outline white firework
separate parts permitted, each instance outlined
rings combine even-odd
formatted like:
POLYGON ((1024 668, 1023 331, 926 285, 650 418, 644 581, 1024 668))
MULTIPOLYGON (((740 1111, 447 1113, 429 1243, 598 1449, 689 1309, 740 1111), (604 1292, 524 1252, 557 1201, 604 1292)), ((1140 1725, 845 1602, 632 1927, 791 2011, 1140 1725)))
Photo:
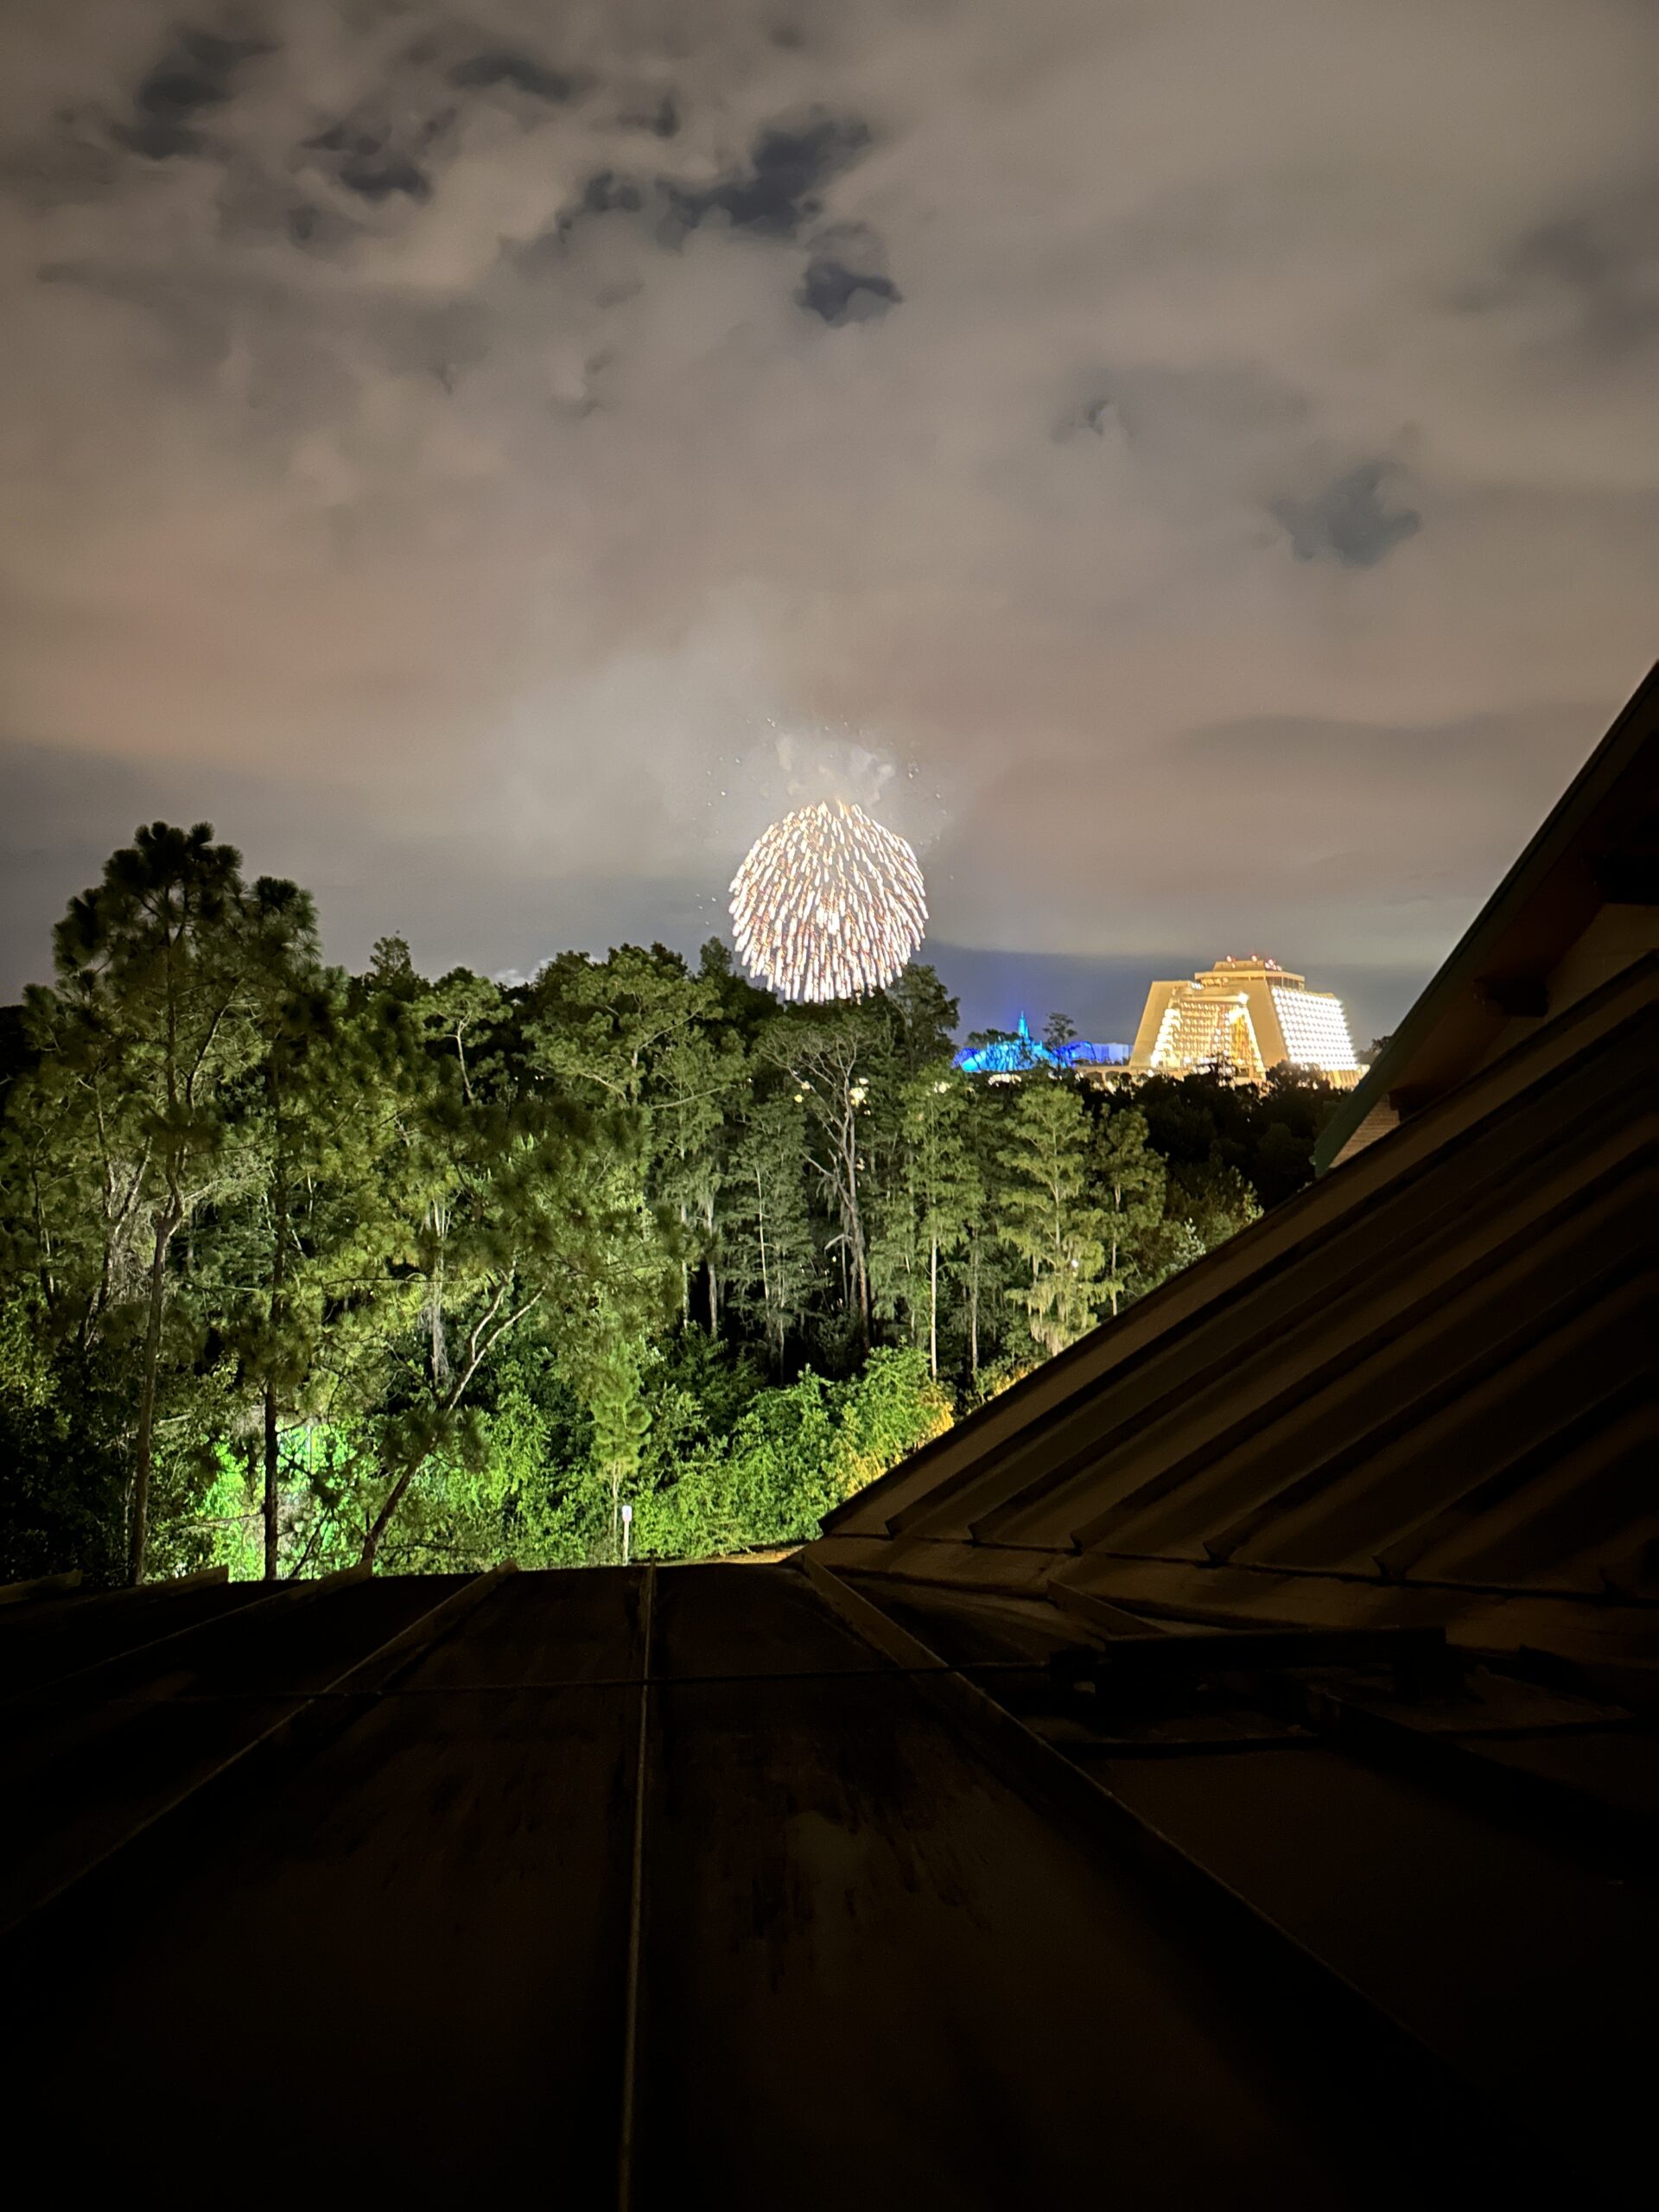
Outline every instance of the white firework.
POLYGON ((912 847, 855 804, 836 800, 798 810, 769 828, 750 849, 731 885, 731 911, 739 956, 779 997, 815 1002, 864 996, 895 979, 923 940, 927 916, 922 874, 912 847))

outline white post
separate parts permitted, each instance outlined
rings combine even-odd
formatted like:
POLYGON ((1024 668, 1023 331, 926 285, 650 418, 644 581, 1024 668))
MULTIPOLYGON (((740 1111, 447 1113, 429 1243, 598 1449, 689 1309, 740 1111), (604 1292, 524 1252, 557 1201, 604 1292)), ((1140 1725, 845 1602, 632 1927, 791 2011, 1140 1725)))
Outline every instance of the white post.
POLYGON ((626 1565, 629 1562, 632 1509, 632 1504, 624 1503, 620 1508, 622 1528, 622 1563, 626 1565))

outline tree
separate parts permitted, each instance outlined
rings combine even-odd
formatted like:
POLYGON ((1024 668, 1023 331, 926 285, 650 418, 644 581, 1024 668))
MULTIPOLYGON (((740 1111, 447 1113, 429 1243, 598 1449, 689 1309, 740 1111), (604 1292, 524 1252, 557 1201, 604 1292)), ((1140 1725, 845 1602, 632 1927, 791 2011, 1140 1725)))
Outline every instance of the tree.
POLYGON ((419 986, 407 940, 399 934, 378 937, 372 949, 370 976, 377 988, 400 993, 413 993, 419 986))
POLYGON ((738 1142, 728 1181, 734 1246, 732 1266, 740 1286, 758 1307, 774 1369, 781 1372, 787 1338, 800 1326, 810 1289, 816 1255, 804 1186, 806 1135, 804 1106, 786 1092, 752 1107, 738 1142))
POLYGON ((1192 1165, 1178 1164, 1168 1166, 1165 1201, 1165 1216, 1189 1224, 1200 1250, 1210 1251, 1260 1217, 1262 1210, 1251 1186, 1237 1169, 1212 1160, 1192 1165))
POLYGON ((648 1090, 652 1157, 648 1180, 653 1196, 673 1208, 681 1232, 681 1313, 683 1326, 691 1322, 691 1272, 694 1261, 703 1267, 706 1284, 706 1317, 710 1335, 719 1338, 721 1301, 720 1206, 727 1179, 727 1136, 732 1106, 747 1088, 747 1058, 740 1040, 728 1031, 697 1025, 678 1030, 657 1055, 648 1090))
MULTIPOLYGON (((378 1429, 379 1500, 365 1512, 362 1557, 372 1565, 412 1481, 435 1453, 472 1450, 477 1436, 467 1395, 492 1356, 526 1325, 545 1334, 565 1361, 574 1387, 590 1408, 624 1347, 660 1325, 668 1274, 677 1258, 672 1239, 644 1195, 646 1118, 633 1103, 593 1108, 547 1085, 505 1079, 489 1096, 464 1071, 459 1042, 451 1052, 451 995, 442 989, 412 1008, 433 1046, 421 1071, 420 1088, 402 1121, 402 1160, 396 1184, 404 1226, 397 1268, 404 1304, 387 1354, 397 1379, 378 1429)), ((594 1077, 601 1095, 620 1087, 594 1077)))
POLYGON ((75 1563, 107 1580, 136 1504, 152 1573, 220 1560, 268 1577, 370 1563, 581 1562, 615 1557, 625 1497, 644 1550, 665 1557, 810 1535, 837 1497, 934 1430, 958 1384, 978 1398, 1185 1265, 1307 1177, 1309 1147, 1336 1094, 1284 1069, 1259 1089, 1217 1074, 1147 1080, 1127 1100, 1075 1085, 1053 1062, 1071 1029, 1057 1015, 1039 1047, 1020 1028, 988 1083, 969 1079, 950 1058, 956 1005, 925 965, 861 1001, 788 1009, 740 976, 716 940, 692 969, 661 945, 556 958, 531 983, 504 988, 463 968, 429 983, 393 936, 356 979, 323 967, 308 901, 290 885, 244 882, 230 849, 158 825, 111 866, 60 931, 58 981, 0 1021, 0 1445, 16 1464, 0 1511, 0 1550, 21 1574, 75 1563))
POLYGON ((641 1399, 639 1347, 625 1343, 610 1344, 593 1370, 587 1398, 593 1421, 594 1454, 609 1497, 611 1556, 619 1562, 622 1559, 621 1516, 622 1492, 630 1478, 638 1472, 644 1440, 651 1427, 652 1414, 641 1399))
POLYGON ((639 1511, 643 1549, 660 1556, 692 1556, 810 1540, 832 1508, 950 1425, 953 1413, 948 1394, 930 1378, 918 1351, 878 1347, 857 1376, 833 1382, 809 1370, 789 1385, 760 1391, 746 1405, 727 1433, 690 1452, 673 1482, 642 1495, 639 1511))
POLYGON ((292 1389, 305 1363, 290 1325, 289 1275, 296 1258, 294 1214, 308 1168, 308 1112, 334 1086, 320 1090, 312 1081, 319 1049, 330 1033, 334 1007, 321 975, 315 916, 308 897, 290 886, 260 883, 249 912, 251 1023, 258 1043, 255 1081, 264 1137, 264 1204, 259 1257, 249 1272, 261 1279, 261 1323, 248 1346, 260 1396, 264 1466, 263 1503, 265 1579, 276 1580, 278 1561, 280 1482, 279 1427, 284 1382, 292 1389))
POLYGON ((95 1586, 118 1580, 124 1567, 120 1524, 127 1477, 116 1408, 120 1401, 93 1360, 54 1344, 39 1328, 40 1310, 22 1288, 13 1284, 0 1303, 0 1582, 31 1580, 74 1564, 95 1586))
POLYGON ((352 997, 339 972, 296 967, 279 941, 259 975, 255 1017, 264 1047, 246 1109, 249 1140, 260 1166, 257 1185, 219 1221, 221 1268, 237 1287, 226 1294, 230 1337, 245 1388, 255 1395, 261 1433, 264 1576, 277 1577, 283 1535, 282 1438, 284 1422, 320 1416, 342 1421, 362 1414, 381 1380, 374 1339, 381 1306, 400 1310, 399 1287, 388 1272, 396 1220, 385 1163, 399 1140, 399 1110, 410 1101, 409 1064, 419 1050, 414 1029, 385 1005, 352 997))
POLYGON ((643 1116, 642 1194, 664 1198, 681 1224, 681 1319, 690 1319, 690 1273, 694 1256, 708 1268, 709 1327, 717 1332, 720 1294, 716 1264, 716 1209, 721 1175, 721 1143, 725 1103, 744 1080, 743 1054, 738 1041, 718 1028, 728 982, 715 971, 690 976, 679 956, 658 944, 649 950, 625 944, 600 963, 568 954, 550 963, 533 988, 529 1037, 532 1065, 586 1099, 602 1099, 643 1116))
POLYGON ((576 953, 564 955, 548 964, 531 988, 529 1037, 536 1064, 582 1095, 630 1107, 646 1106, 652 1071, 662 1052, 719 1012, 721 989, 715 978, 690 976, 682 959, 666 948, 623 945, 600 963, 576 953))
POLYGON ((1105 1116, 1096 1136, 1093 1164, 1100 1198, 1101 1232, 1106 1243, 1104 1283, 1114 1318, 1130 1287, 1129 1277, 1139 1241, 1154 1230, 1163 1216, 1166 1172, 1162 1160, 1148 1147, 1147 1118, 1136 1109, 1121 1109, 1105 1116))
POLYGON ((474 1067, 480 1039, 504 1017, 504 997, 499 986, 461 968, 450 971, 435 985, 419 994, 416 1001, 423 1032, 429 1042, 454 1051, 462 1096, 468 1107, 475 1104, 474 1067))
POLYGON ((1028 1078, 1020 1087, 1011 1112, 1001 1160, 1007 1179, 1001 1198, 1001 1239, 1029 1268, 1029 1281, 1010 1289, 1008 1298, 1026 1309, 1032 1338, 1050 1357, 1074 1341, 1095 1323, 1096 1294, 1102 1287, 1104 1219, 1089 1192, 1089 1122, 1076 1089, 1065 1082, 1028 1078))
POLYGON ((908 1306, 914 1337, 925 1313, 929 1373, 936 1382, 939 1375, 938 1332, 941 1257, 958 1251, 983 1204, 983 1188, 966 1133, 972 1094, 949 1059, 941 1058, 925 1067, 899 1088, 900 1148, 874 1255, 878 1276, 887 1284, 890 1298, 908 1306))
POLYGON ((837 1220, 830 1248, 839 1251, 843 1269, 843 1302, 851 1312, 859 1344, 868 1346, 872 1311, 863 1194, 866 1165, 863 1151, 863 1124, 871 1076, 887 1041, 870 1007, 848 1005, 822 1016, 789 1014, 779 1017, 761 1033, 761 1055, 791 1078, 795 1101, 804 1107, 810 1138, 806 1156, 809 1168, 837 1220))
POLYGON ((950 1057, 952 1035, 958 1018, 958 1001, 946 991, 933 967, 926 963, 912 962, 880 996, 891 1015, 892 1051, 898 1076, 912 1080, 927 1067, 950 1057))
MULTIPOLYGON (((92 1121, 109 1167, 114 1213, 124 1223, 141 1217, 148 1249, 128 1516, 129 1578, 143 1579, 163 1332, 171 1285, 168 1262, 175 1240, 199 1210, 236 1172, 226 1096, 258 1051, 251 1014, 251 982, 258 957, 253 908, 294 910, 304 894, 265 879, 251 902, 235 848, 213 844, 210 824, 186 831, 156 822, 108 861, 100 884, 73 901, 54 937, 57 988, 33 1003, 37 1031, 45 1032, 92 1121)), ((93 1310, 107 1301, 107 1280, 92 1294, 93 1310)))
POLYGON ((1178 1077, 1154 1075, 1136 1085, 1135 1103, 1147 1117, 1151 1148, 1174 1165, 1194 1166, 1211 1162, 1236 1169, 1247 1179, 1262 1205, 1269 1208, 1312 1179, 1312 1146, 1343 1096, 1319 1073, 1280 1065, 1261 1086, 1238 1080, 1228 1069, 1201 1071, 1178 1077))
POLYGON ((999 1235, 1000 1205, 1007 1174, 1001 1158, 1007 1139, 1007 1122, 1017 1091, 1009 1086, 975 1084, 968 1090, 963 1135, 970 1168, 985 1196, 983 1205, 967 1219, 955 1274, 961 1304, 969 1381, 976 1387, 983 1367, 996 1359, 1003 1341, 1010 1269, 1018 1263, 999 1235))

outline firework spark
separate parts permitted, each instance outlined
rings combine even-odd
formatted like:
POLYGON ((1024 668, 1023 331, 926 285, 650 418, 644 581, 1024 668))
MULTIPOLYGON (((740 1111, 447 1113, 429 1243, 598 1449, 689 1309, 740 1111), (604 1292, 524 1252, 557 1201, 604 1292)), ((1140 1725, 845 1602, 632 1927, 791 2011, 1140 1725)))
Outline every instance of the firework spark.
POLYGON ((923 939, 927 914, 921 873, 911 846, 851 803, 823 802, 796 810, 770 827, 751 849, 731 886, 731 909, 739 955, 748 968, 785 999, 816 1001, 863 996, 896 978, 923 939))

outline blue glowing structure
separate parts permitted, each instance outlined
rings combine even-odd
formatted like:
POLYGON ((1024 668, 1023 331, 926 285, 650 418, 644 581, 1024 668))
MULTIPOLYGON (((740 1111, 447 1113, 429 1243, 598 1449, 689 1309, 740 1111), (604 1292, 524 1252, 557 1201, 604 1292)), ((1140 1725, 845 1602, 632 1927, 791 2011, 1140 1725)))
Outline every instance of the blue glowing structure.
POLYGON ((1128 1046, 1075 1039, 1056 1051, 1033 1036, 1022 1012, 1015 1033, 995 1039, 977 1050, 961 1049, 954 1056, 954 1065, 969 1075, 1015 1075, 1044 1067, 1073 1069, 1126 1065, 1131 1054, 1128 1046))

